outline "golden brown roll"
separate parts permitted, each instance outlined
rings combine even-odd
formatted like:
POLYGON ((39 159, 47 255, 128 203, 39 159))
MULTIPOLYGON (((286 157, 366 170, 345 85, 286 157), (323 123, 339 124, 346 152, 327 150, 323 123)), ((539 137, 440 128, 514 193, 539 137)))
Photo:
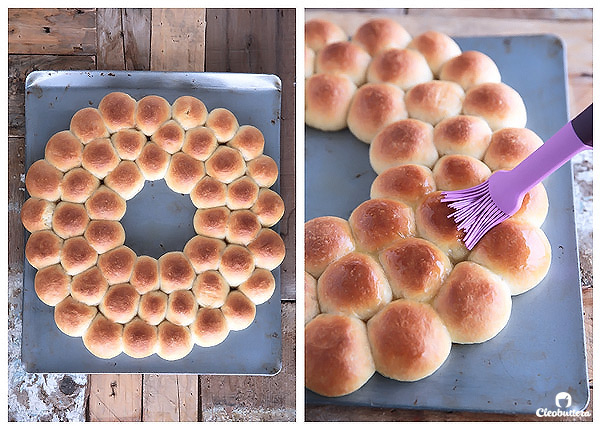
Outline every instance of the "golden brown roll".
POLYGON ((420 301, 428 301, 434 297, 452 269, 452 265, 446 254, 429 241, 419 238, 411 237, 400 241, 382 251, 379 255, 379 260, 387 277, 395 299, 404 298, 420 301))
POLYGON ((192 265, 197 274, 209 270, 215 270, 219 267, 221 256, 226 246, 225 242, 222 240, 208 237, 200 235, 196 235, 186 243, 183 252, 192 265))
POLYGON ((388 18, 376 18, 368 21, 360 26, 352 37, 352 41, 360 45, 372 56, 390 48, 405 48, 412 39, 409 33, 398 23, 388 18))
POLYGON ((123 350, 123 340, 122 335, 123 329, 123 325, 113 322, 109 320, 101 314, 97 314, 87 330, 82 337, 85 346, 94 356, 105 359, 110 359, 119 355, 123 350))
POLYGON ((435 165, 433 171, 434 178, 438 189, 445 191, 465 189, 478 185, 482 183, 489 178, 491 172, 488 166, 476 158, 465 155, 445 155, 435 165))
POLYGON ((203 177, 205 172, 203 163, 184 153, 178 152, 173 155, 165 176, 165 181, 169 187, 171 189, 175 192, 183 194, 189 194, 195 186, 199 180, 203 177))
POLYGON ((261 155, 247 163, 247 174, 261 187, 269 188, 276 182, 278 175, 278 168, 277 164, 273 159, 266 155, 261 155))
POLYGON ((36 272, 34 283, 34 288, 39 299, 48 306, 55 306, 69 295, 71 287, 71 277, 67 275, 60 264, 56 264, 44 268, 36 272))
POLYGON ((106 318, 117 323, 126 323, 132 319, 137 313, 140 296, 132 285, 128 283, 119 283, 109 287, 98 307, 99 309, 106 318))
POLYGON ((94 266, 89 269, 73 277, 71 285, 71 296, 75 299, 88 305, 98 305, 102 300, 108 288, 108 283, 97 266, 94 266))
POLYGON ((194 128, 188 129, 185 133, 183 144, 181 150, 185 153, 200 161, 206 161, 219 145, 216 137, 213 131, 209 128, 203 126, 199 126, 194 128))
POLYGON ((147 357, 156 352, 158 343, 158 331, 156 327, 145 322, 136 316, 134 319, 124 325, 123 330, 123 351, 129 356, 136 358, 142 358, 147 357))
POLYGON ((52 202, 45 200, 32 197, 28 199, 23 203, 20 214, 21 221, 26 230, 30 232, 33 232, 46 229, 50 229, 52 224, 52 218, 56 205, 52 202))
POLYGON ((356 86, 347 75, 321 73, 313 75, 305 81, 305 123, 309 126, 324 131, 337 131, 347 127, 347 116, 351 103, 353 97, 356 92, 356 86))
POLYGON ((226 225, 230 215, 230 210, 226 207, 214 207, 216 208, 198 209, 196 212, 193 219, 193 225, 196 233, 200 235, 204 235, 209 237, 221 239, 225 238, 227 229, 226 225))
POLYGON ((69 131, 60 131, 51 137, 46 144, 45 149, 45 159, 52 165, 61 171, 65 172, 73 168, 80 166, 82 161, 83 145, 77 137, 69 131))
POLYGON ((192 96, 179 96, 174 102, 172 106, 172 117, 186 130, 188 130, 203 125, 206 121, 208 114, 207 108, 203 102, 197 98, 192 96))
POLYGON ((235 287, 247 280, 251 275, 255 267, 254 257, 246 247, 234 244, 228 244, 222 255, 221 262, 218 270, 228 284, 235 287))
POLYGON ((377 83, 384 82, 393 84, 406 91, 418 84, 432 80, 433 76, 425 57, 416 50, 392 48, 381 52, 372 59, 367 71, 367 81, 377 83))
POLYGON ((389 168, 376 177, 371 186, 370 195, 371 199, 390 199, 397 200, 409 206, 414 210, 424 196, 436 190, 436 184, 431 170, 425 166, 413 164, 406 164, 395 167, 389 168))
POLYGON ((317 282, 315 278, 308 273, 306 271, 304 274, 304 323, 305 325, 317 316, 321 312, 318 301, 317 296, 317 282))
POLYGON ((404 119, 388 125, 379 132, 372 141, 369 150, 369 157, 372 168, 379 174, 392 167, 407 164, 421 164, 431 169, 438 158, 438 153, 433 143, 433 127, 428 123, 413 119, 404 119))
POLYGON ((128 247, 123 245, 107 252, 99 256, 98 261, 98 266, 110 285, 120 283, 129 282, 133 269, 135 263, 137 259, 135 252, 128 247))
POLYGON ((527 222, 539 228, 544 222, 548 213, 549 205, 547 193, 543 183, 539 183, 525 194, 520 209, 510 218, 527 222))
POLYGON ((187 289, 191 289, 195 276, 195 272, 190 262, 184 254, 183 252, 172 251, 164 254, 158 259, 160 284, 160 289, 166 293, 170 293, 177 290, 187 289))
POLYGON ((52 219, 52 227, 55 233, 60 237, 64 239, 83 234, 88 224, 89 220, 85 207, 81 204, 60 201, 56 207, 52 219))
POLYGON ((330 21, 322 19, 311 19, 305 23, 305 42, 307 46, 315 52, 317 52, 327 45, 337 42, 347 40, 348 37, 342 28, 330 21))
POLYGON ((463 101, 466 95, 463 90, 457 83, 446 81, 435 80, 416 85, 407 92, 404 100, 409 117, 421 120, 430 123, 434 126, 444 119, 450 117, 455 116, 461 113, 463 101))
POLYGON ((96 139, 90 142, 84 147, 83 152, 81 166, 99 179, 104 179, 108 173, 116 168, 120 161, 115 149, 108 138, 103 138, 99 139, 96 139))
POLYGON ((189 290, 176 290, 169 294, 168 302, 167 306, 166 319, 172 323, 183 326, 188 326, 195 320, 198 307, 194 294, 189 290))
POLYGON ((370 343, 376 370, 386 377, 401 381, 415 381, 427 377, 437 370, 445 361, 449 354, 451 347, 451 339, 447 329, 440 318, 430 305, 410 300, 399 299, 389 304, 367 323, 368 338, 370 343))
POLYGON ((399 88, 393 85, 385 83, 367 83, 359 88, 356 92, 352 100, 348 113, 347 121, 349 129, 353 135, 361 141, 369 144, 377 134, 380 131, 388 125, 392 123, 408 117, 408 115, 404 101, 404 92, 399 88))
POLYGON ((93 220, 88 225, 84 233, 84 237, 90 245, 98 254, 102 254, 123 244, 125 240, 125 232, 123 227, 120 222, 116 221, 102 220, 93 220))
POLYGON ((268 270, 256 268, 248 280, 247 280, 238 286, 238 290, 248 297, 255 305, 259 305, 269 300, 275 291, 276 283, 273 274, 268 270))
POLYGON ((527 120, 526 108, 522 99, 518 92, 509 86, 503 83, 483 83, 470 88, 467 92, 463 104, 463 114, 479 116, 486 120, 492 130, 495 131, 504 128, 511 127, 520 128, 525 127, 527 120))
POLYGON ((192 287, 192 291, 198 304, 202 307, 211 308, 220 308, 225 302, 230 290, 230 286, 219 272, 210 270, 200 273, 196 278, 192 287))
POLYGON ((60 262, 68 275, 76 275, 95 265, 98 259, 97 253, 82 236, 66 239, 62 247, 60 262))
POLYGON ((440 71, 440 79, 443 80, 456 82, 466 91, 472 87, 479 84, 488 82, 499 83, 501 79, 500 73, 496 64, 490 57, 483 53, 478 51, 466 51, 447 61, 442 67, 440 71))
POLYGON ((261 224, 256 215, 252 212, 248 210, 234 210, 228 218, 226 226, 226 240, 230 243, 244 245, 246 245, 256 238, 261 229, 261 224))
POLYGON ((126 209, 126 203, 124 199, 111 189, 101 184, 84 204, 90 218, 96 220, 114 220, 119 221, 124 216, 126 209))
POLYGON ((109 133, 107 129, 101 114, 97 109, 90 107, 79 109, 72 117, 70 123, 70 131, 84 144, 86 144, 94 139, 108 137, 109 133))
POLYGON ((314 50, 305 45, 305 50, 304 48, 305 54, 304 58, 305 70, 304 75, 305 79, 308 78, 314 74, 315 70, 315 61, 316 55, 314 50))
POLYGON ((227 187, 226 204, 230 210, 250 209, 257 200, 259 192, 259 187, 254 180, 247 176, 243 176, 230 183, 227 187))
POLYGON ((150 256, 142 255, 136 259, 130 279, 131 285, 135 287, 136 291, 140 294, 145 294, 151 291, 158 290, 160 285, 159 283, 158 266, 158 261, 150 256))
POLYGON ((136 164, 133 161, 125 160, 119 163, 104 179, 104 184, 116 192, 125 200, 131 199, 143 189, 145 182, 145 178, 136 164))
POLYGON ((462 230, 458 230, 456 224, 452 218, 448 218, 452 211, 447 204, 441 201, 442 195, 442 191, 436 191, 426 196, 422 201, 415 212, 415 217, 418 235, 436 244, 450 259, 454 263, 464 260, 468 256, 468 251, 462 240, 465 234, 462 230))
POLYGON ((438 123, 434 129, 433 140, 436 147, 441 156, 455 154, 471 156, 478 159, 482 159, 490 143, 492 132, 488 124, 482 118, 475 116, 460 115, 447 118, 438 123))
POLYGON ((372 199, 364 202, 357 207, 351 214, 349 220, 349 224, 356 239, 356 244, 357 250, 372 253, 378 252, 398 240, 415 235, 415 218, 413 210, 405 204, 395 200, 387 199, 372 199))
POLYGON ((147 141, 147 136, 135 129, 123 129, 111 135, 111 141, 119 157, 124 160, 136 161, 147 141))
POLYGON ((152 142, 150 142, 145 145, 136 161, 135 161, 146 180, 153 181, 163 179, 167 171, 170 162, 171 156, 156 144, 152 142))
POLYGON ((263 268, 269 270, 273 270, 279 266, 285 258, 286 250, 283 240, 279 234, 273 230, 268 228, 262 228, 253 241, 248 244, 248 248, 252 254, 256 267, 263 268))
POLYGON ((223 108, 216 108, 209 113, 206 122, 206 126, 212 129, 219 143, 224 143, 230 141, 236 133, 239 127, 237 119, 233 113, 227 109, 223 108))
POLYGON ((243 175, 246 169, 246 164, 241 154, 238 150, 225 146, 219 146, 205 163, 206 173, 210 176, 224 183, 230 183, 234 180, 243 175))
POLYGON ((349 77, 355 85, 359 86, 366 82, 366 77, 367 69, 371 60, 370 56, 360 45, 347 41, 340 41, 324 46, 316 55, 316 60, 315 65, 317 73, 343 74, 349 77))
POLYGON ((199 180, 190 193, 190 198, 195 206, 200 209, 217 207, 226 205, 227 191, 227 185, 220 181, 210 176, 205 176, 199 180))
POLYGON ((136 122, 135 114, 136 112, 136 102, 132 97, 125 93, 121 92, 112 92, 103 97, 98 106, 98 110, 108 130, 112 133, 124 128, 133 128, 136 122))
POLYGON ((225 302, 220 309, 226 320, 229 328, 233 331, 239 331, 248 328, 254 320, 256 313, 256 308, 252 301, 241 292, 236 290, 234 290, 229 293, 225 302))
POLYGON ((168 295, 159 290, 155 290, 146 293, 141 296, 139 303, 138 314, 140 318, 150 325, 158 325, 165 318, 168 299, 168 295))
POLYGON ((61 195, 61 200, 76 203, 84 203, 100 185, 99 179, 83 168, 75 168, 65 173, 59 186, 61 195))
POLYGON ((501 170, 509 170, 515 167, 543 144, 543 140, 534 132, 526 128, 503 128, 493 133, 491 137, 490 143, 484 158, 484 162, 489 166, 492 171, 501 170))
POLYGON ((258 128, 250 125, 244 125, 239 128, 234 136, 227 144, 229 146, 239 150, 245 160, 248 161, 262 155, 264 149, 265 141, 264 136, 258 128))
POLYGON ((158 324, 158 341, 157 354, 163 359, 171 361, 183 358, 190 353, 194 345, 190 331, 187 327, 176 325, 166 320, 158 324))
POLYGON ((258 192, 258 197, 255 203, 251 208, 252 212, 256 214, 261 224, 266 227, 271 227, 277 223, 283 216, 285 209, 285 205, 283 200, 280 195, 269 189, 263 188, 258 192))
POLYGON ((30 264, 35 268, 39 269, 56 264, 61 260, 61 253, 63 245, 63 240, 50 230, 41 230, 32 233, 28 239, 25 248, 25 255, 30 264))
POLYGON ((25 177, 25 186, 30 196, 52 201, 57 201, 61 196, 60 184, 64 174, 44 159, 41 159, 34 162, 29 168, 25 177))
POLYGON ((194 343, 202 347, 211 347, 220 344, 225 340, 229 333, 229 328, 227 322, 220 309, 214 308, 200 308, 194 321, 189 327, 194 343))
POLYGON ((460 55, 461 49, 452 38, 445 34, 435 31, 427 31, 413 38, 408 45, 408 48, 414 49, 420 52, 426 59, 435 77, 438 77, 442 65, 453 57, 460 55))
POLYGON ((160 126, 171 118, 171 107, 167 100, 157 95, 149 95, 144 97, 137 102, 137 108, 135 114, 135 119, 136 127, 146 135, 151 136, 157 131, 160 126))
POLYGON ((542 230, 528 223, 517 220, 510 219, 493 228, 477 243, 469 256, 469 260, 484 266, 499 276, 508 284, 512 295, 518 295, 531 289, 541 282, 548 272, 551 261, 551 249, 549 241, 542 230))
POLYGON ((164 150, 170 154, 174 154, 182 148, 186 132, 175 120, 169 120, 162 125, 151 135, 151 140, 164 150))
POLYGON ((510 289, 500 278, 485 268, 475 263, 466 261, 460 263, 455 267, 435 298, 432 305, 441 317, 449 332, 453 342, 465 344, 479 343, 489 340, 498 334, 506 325, 510 316, 512 304, 510 289))
POLYGON ((306 222, 304 228, 305 270, 314 277, 318 278, 328 265, 343 256, 351 252, 355 249, 355 242, 349 225, 347 220, 337 217, 329 216, 325 216, 312 219, 306 222))
POLYGON ((325 313, 333 313, 356 317, 363 320, 367 320, 377 313, 384 306, 392 300, 392 293, 388 281, 382 268, 373 257, 357 252, 352 252, 329 265, 318 279, 317 288, 317 297, 321 311, 325 313))
POLYGON ((368 340, 365 323, 358 319, 342 315, 320 314, 307 324, 305 328, 305 386, 316 393, 329 397, 336 397, 345 395, 356 391, 368 381, 375 372, 375 368, 368 340))
POLYGON ((74 337, 81 337, 87 330, 92 321, 98 312, 97 307, 93 306, 89 306, 77 301, 70 296, 67 296, 66 298, 56 305, 54 312, 54 319, 57 326, 61 331, 67 335, 74 337))

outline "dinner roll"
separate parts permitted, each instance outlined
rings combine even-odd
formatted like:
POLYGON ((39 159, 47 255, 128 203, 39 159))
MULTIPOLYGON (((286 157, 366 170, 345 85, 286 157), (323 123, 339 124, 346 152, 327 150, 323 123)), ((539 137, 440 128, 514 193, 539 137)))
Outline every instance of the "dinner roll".
POLYGON ((108 130, 112 133, 124 128, 133 128, 136 122, 136 102, 132 97, 125 93, 121 92, 113 92, 104 96, 99 103, 98 110, 101 115, 108 130))
POLYGON ((157 354, 164 359, 170 361, 181 359, 188 355, 192 350, 194 343, 190 331, 187 327, 176 325, 166 320, 158 324, 158 341, 157 354))
POLYGON ((417 231, 419 236, 432 242, 440 248, 450 259, 454 263, 464 260, 468 256, 468 251, 462 240, 465 234, 463 230, 458 230, 457 226, 453 219, 447 217, 454 211, 448 207, 447 203, 442 202, 442 191, 437 191, 427 195, 418 206, 415 212, 415 216, 417 231))
POLYGON ((29 168, 25 177, 25 183, 26 189, 30 196, 43 199, 50 201, 56 201, 61 197, 60 184, 64 174, 44 159, 41 159, 34 162, 29 168))
POLYGON ((246 296, 256 305, 262 304, 270 299, 275 290, 276 284, 275 279, 271 271, 260 268, 256 268, 248 280, 247 280, 238 286, 238 290, 242 292, 246 296))
POLYGON ((95 306, 101 302, 108 288, 108 283, 97 266, 93 266, 87 270, 77 275, 73 276, 71 286, 71 296, 75 299, 87 305, 95 306))
POLYGON ((229 334, 229 327, 225 318, 220 309, 214 308, 199 308, 196 318, 194 321, 189 327, 194 343, 202 347, 210 347, 215 346, 223 342, 229 334))
POLYGON ((128 247, 123 245, 107 252, 99 256, 98 261, 98 265, 109 284, 124 283, 130 280, 137 257, 134 251, 128 247))
POLYGON ((227 231, 227 221, 230 215, 230 210, 226 207, 214 207, 216 208, 198 209, 195 214, 193 220, 193 225, 197 234, 220 239, 224 239, 227 231))
POLYGON ((37 272, 34 279, 34 288, 39 299, 48 306, 55 306, 70 294, 71 276, 67 275, 60 264, 56 264, 44 268, 38 271, 37 272))
POLYGON ((414 119, 405 119, 389 124, 376 135, 371 143, 369 150, 369 158, 372 168, 379 174, 392 167, 407 164, 421 164, 430 168, 434 165, 438 158, 438 153, 433 143, 433 128, 430 124, 414 119))
POLYGON ((551 261, 551 249, 549 241, 542 230, 528 223, 513 219, 509 219, 491 229, 476 245, 469 256, 469 260, 484 266, 502 278, 508 285, 513 296, 527 291, 539 284, 546 275, 549 269, 551 261))
POLYGON ((85 207, 88 213, 90 219, 112 220, 119 221, 124 216, 126 209, 126 203, 124 199, 111 189, 103 185, 101 185, 90 197, 85 203, 85 207))
POLYGON ((149 324, 137 317, 136 317, 124 325, 123 330, 123 351, 129 356, 136 358, 142 358, 150 356, 156 352, 158 343, 158 331, 156 327, 149 324))
POLYGON ((252 212, 256 214, 261 224, 266 227, 271 227, 277 223, 283 216, 285 209, 285 205, 283 200, 279 194, 269 189, 263 188, 258 192, 258 197, 255 203, 251 208, 252 212))
POLYGON ((305 53, 304 60, 305 67, 304 71, 304 75, 305 79, 313 75, 315 70, 315 59, 316 55, 314 51, 312 49, 305 45, 305 50, 304 48, 305 53))
POLYGON ((314 218, 306 222, 304 226, 304 247, 305 253, 304 257, 305 265, 305 270, 314 277, 318 278, 328 265, 343 256, 349 253, 355 249, 355 242, 347 220, 338 217, 328 216, 314 218))
POLYGON ((253 159, 259 156, 263 153, 265 142, 264 136, 258 128, 250 125, 244 125, 239 128, 234 136, 227 144, 229 146, 239 150, 243 157, 247 161, 253 159))
POLYGON ((52 202, 45 200, 32 197, 26 200, 21 207, 20 217, 24 227, 27 231, 32 232, 51 228, 52 218, 56 205, 52 202))
POLYGON ((506 284, 497 276, 485 268, 472 262, 465 261, 460 263, 454 268, 433 302, 433 306, 440 316, 449 332, 453 342, 467 344, 484 342, 494 337, 504 328, 510 317, 512 302, 510 290, 506 284))
POLYGON ((381 52, 373 58, 368 68, 367 75, 367 81, 376 83, 385 82, 398 86, 405 91, 420 83, 426 82, 433 79, 433 75, 424 56, 417 51, 410 49, 404 49, 392 48, 381 52))
POLYGON ((221 263, 218 270, 228 284, 235 287, 247 280, 251 275, 254 270, 255 266, 253 255, 250 252, 246 247, 234 244, 228 244, 221 257, 221 263))
POLYGON ((130 283, 136 290, 140 294, 145 294, 151 291, 158 290, 160 285, 159 283, 158 266, 158 260, 149 256, 143 255, 136 258, 130 279, 130 283))
POLYGON ((81 337, 87 330, 92 321, 98 312, 97 307, 86 305, 74 299, 69 295, 59 303, 56 306, 54 310, 54 319, 57 327, 65 334, 74 337, 81 337))
POLYGON ((117 323, 125 323, 131 320, 137 313, 140 296, 132 285, 128 283, 120 283, 109 287, 98 307, 99 309, 106 318, 117 323))
POLYGON ((181 150, 185 153, 200 161, 205 161, 215 150, 218 146, 217 138, 211 129, 203 126, 199 126, 194 128, 188 129, 185 133, 183 144, 181 150))
POLYGON ((210 176, 224 183, 230 183, 237 178, 242 176, 246 169, 246 164, 241 154, 238 150, 225 146, 219 146, 205 163, 206 173, 210 176))
POLYGON ((111 135, 111 141, 119 157, 124 160, 136 161, 147 141, 147 137, 141 132, 135 129, 123 129, 111 135))
POLYGON ((452 265, 446 254, 429 241, 414 237, 410 237, 396 243, 382 251, 379 256, 379 260, 387 277, 395 299, 404 298, 420 301, 428 301, 433 298, 452 269, 452 265))
POLYGON ((273 159, 266 155, 261 155, 247 163, 247 174, 261 187, 269 188, 275 183, 278 177, 278 168, 277 164, 273 159))
POLYGON ((398 23, 388 18, 375 18, 366 22, 360 26, 352 37, 352 41, 360 45, 372 56, 373 56, 389 48, 405 48, 411 40, 410 34, 398 23))
POLYGON ((225 302, 230 290, 229 285, 218 271, 202 271, 196 278, 192 287, 192 291, 198 304, 202 307, 211 308, 220 308, 225 302))
POLYGON ((546 190, 542 182, 540 182, 524 195, 521 207, 511 218, 513 219, 525 221, 539 228, 544 222, 548 213, 549 204, 546 190))
POLYGON ((171 118, 171 106, 167 100, 160 96, 156 95, 149 95, 140 99, 137 103, 137 108, 135 114, 136 127, 146 135, 151 136, 158 130, 160 126, 171 118))
POLYGON ((169 120, 163 124, 151 135, 151 140, 164 150, 170 154, 173 154, 179 151, 183 146, 185 135, 185 131, 175 120, 169 120))
POLYGON ((332 397, 342 396, 356 391, 368 381, 374 373, 375 369, 364 322, 356 318, 342 315, 320 314, 307 324, 305 328, 305 387, 323 396, 332 397))
POLYGON ((451 339, 447 329, 440 318, 430 305, 410 300, 400 299, 389 304, 367 323, 368 338, 370 343, 376 370, 386 377, 401 381, 417 381, 430 375, 438 369, 445 361, 449 354, 451 347, 451 339))
POLYGON ((119 355, 123 349, 123 343, 122 338, 123 326, 118 323, 112 322, 101 314, 97 314, 87 330, 82 337, 85 347, 95 356, 104 359, 110 359, 119 355))
POLYGON ((492 171, 501 170, 509 170, 515 167, 537 149, 543 145, 543 140, 534 132, 526 128, 504 128, 497 131, 492 134, 489 146, 484 158, 484 162, 489 166, 492 171))
POLYGON ((336 24, 327 20, 314 18, 305 23, 305 42, 308 47, 314 51, 317 52, 324 47, 332 43, 347 40, 347 36, 343 29, 336 24))
POLYGON ((183 252, 190 262, 197 274, 209 270, 215 270, 219 267, 221 256, 226 246, 225 242, 222 240, 208 237, 200 235, 196 235, 186 243, 183 252))
POLYGON ((165 318, 168 299, 168 295, 159 290, 154 290, 141 295, 139 303, 138 314, 140 318, 150 325, 157 325, 165 318))
POLYGON ((70 130, 73 135, 75 135, 84 145, 97 138, 109 137, 109 133, 107 129, 101 114, 97 109, 90 107, 79 109, 72 117, 70 123, 70 130))
POLYGON ((309 126, 324 131, 337 131, 347 127, 347 116, 350 105, 357 88, 350 78, 346 75, 336 74, 319 73, 313 75, 306 80, 305 85, 305 123, 309 126))
POLYGON ((89 244, 85 238, 81 236, 77 236, 65 240, 61 250, 60 262, 68 275, 76 275, 95 265, 98 259, 98 254, 89 244))
POLYGON ((477 116, 461 115, 445 118, 435 126, 433 134, 433 141, 438 151, 441 156, 453 154, 466 155, 474 157, 478 159, 482 159, 489 145, 492 133, 491 129, 485 120, 477 116))
POLYGON ((92 220, 88 225, 84 233, 85 238, 93 249, 99 254, 102 254, 123 244, 125 240, 125 232, 121 223, 117 221, 103 220, 92 220))
POLYGON ((404 92, 399 88, 393 85, 385 83, 367 83, 359 88, 353 98, 349 108, 347 120, 349 128, 353 135, 361 141, 368 144, 372 141, 376 134, 388 125, 399 120, 408 118, 408 114, 404 102, 404 92))
POLYGON ((184 153, 178 152, 173 155, 165 176, 165 181, 169 188, 178 193, 185 194, 189 194, 195 186, 199 180, 203 177, 205 172, 203 163, 184 153))
POLYGON ((367 320, 375 314, 384 306, 392 300, 392 292, 384 272, 380 265, 370 256, 357 252, 352 252, 329 265, 318 279, 317 288, 317 296, 321 311, 325 313, 333 313, 356 317, 363 320, 367 320))
POLYGON ((390 199, 397 200, 409 206, 414 210, 424 196, 436 190, 436 184, 430 169, 422 165, 410 164, 405 164, 396 167, 392 167, 384 171, 376 177, 371 186, 370 195, 371 199, 390 199))
POLYGON ((180 96, 172 103, 172 118, 178 122, 185 130, 188 130, 203 125, 206 121, 208 114, 207 108, 203 102, 197 98, 192 96, 180 96))
POLYGON ((230 183, 227 187, 226 204, 230 210, 248 209, 252 207, 258 198, 259 188, 255 181, 247 176, 243 176, 230 183))
POLYGON ((501 79, 500 73, 496 64, 490 57, 483 53, 478 51, 464 51, 459 55, 447 61, 442 67, 440 71, 440 79, 443 80, 456 82, 466 91, 472 87, 479 84, 488 82, 499 83, 501 79))
POLYGON ((466 189, 480 184, 489 178, 491 172, 487 165, 475 158, 465 155, 445 155, 434 165, 433 173, 435 181, 439 190, 448 191, 466 189))
POLYGON ((463 114, 479 116, 485 119, 493 131, 503 128, 511 127, 520 128, 525 127, 527 120, 526 108, 523 101, 519 93, 509 86, 503 83, 483 83, 470 88, 466 93, 463 104, 463 114))
POLYGON ((347 41, 340 41, 324 46, 316 55, 315 67, 317 73, 324 73, 343 74, 349 77, 355 85, 359 86, 366 82, 367 69, 371 60, 370 56, 360 45, 347 41))
POLYGON ((131 199, 143 189, 145 182, 145 178, 136 164, 133 161, 125 160, 119 163, 104 179, 104 184, 116 192, 125 200, 131 199))
POLYGON ((212 129, 219 143, 225 143, 232 139, 239 127, 237 119, 233 113, 227 109, 223 108, 216 108, 209 113, 206 122, 206 126, 212 129))
POLYGON ((252 301, 241 292, 233 289, 229 294, 224 304, 220 309, 226 320, 230 330, 235 331, 243 330, 249 327, 252 323, 256 315, 256 308, 252 301))
POLYGON ((92 194, 100 185, 99 179, 83 168, 74 168, 66 173, 63 177, 59 185, 61 197, 61 200, 76 203, 85 203, 92 194))
POLYGON ((304 323, 305 325, 321 313, 317 297, 317 282, 315 278, 308 273, 306 271, 304 274, 304 323))
POLYGON ((359 205, 351 214, 349 220, 349 224, 356 239, 356 244, 357 250, 373 253, 378 252, 398 240, 404 238, 415 235, 415 219, 413 210, 405 204, 395 200, 387 199, 370 199, 359 205))
POLYGON ((457 83, 446 81, 434 80, 416 85, 407 92, 405 98, 406 107, 409 117, 421 120, 429 123, 435 125, 446 118, 460 114, 462 109, 462 105, 465 95, 463 90, 457 83))
POLYGON ((200 209, 207 208, 212 208, 226 205, 227 193, 227 185, 216 179, 210 176, 203 176, 196 184, 190 193, 190 197, 194 206, 200 209))
POLYGON ((69 131, 60 131, 51 137, 46 144, 45 149, 45 159, 52 165, 61 171, 65 172, 73 168, 80 166, 82 161, 83 145, 77 137, 69 131))
POLYGON ((159 269, 160 286, 161 290, 168 294, 176 290, 187 289, 191 289, 196 275, 192 265, 183 252, 172 251, 164 254, 158 259, 159 269))
POLYGON ((426 31, 410 41, 408 48, 414 49, 420 52, 426 59, 435 77, 438 77, 442 65, 452 58, 461 54, 461 49, 455 41, 447 35, 436 31, 426 31))
POLYGON ((34 268, 39 269, 56 264, 61 260, 61 252, 63 245, 63 240, 50 230, 41 230, 32 233, 28 239, 25 246, 25 255, 28 261, 34 268))
POLYGON ((283 240, 279 234, 270 228, 262 228, 255 238, 247 246, 253 256, 256 267, 263 268, 269 270, 273 270, 279 266, 285 258, 286 250, 283 240))
POLYGON ((81 204, 60 201, 56 207, 52 219, 52 227, 55 233, 60 237, 64 239, 83 234, 88 224, 89 220, 85 207, 81 204))
POLYGON ((252 241, 257 235, 261 229, 261 225, 256 215, 248 210, 236 210, 231 213, 228 219, 226 226, 226 240, 230 243, 246 245, 252 241))
POLYGON ((194 294, 189 290, 176 290, 169 294, 168 302, 167 306, 166 319, 172 323, 183 326, 188 326, 194 321, 198 307, 194 294))
POLYGON ((110 172, 116 168, 120 161, 120 160, 109 138, 99 138, 88 143, 83 150, 81 166, 99 179, 104 179, 107 175, 110 172))
POLYGON ((145 145, 136 161, 135 161, 146 180, 153 181, 163 179, 167 171, 170 162, 171 156, 156 144, 152 142, 150 142, 145 145))

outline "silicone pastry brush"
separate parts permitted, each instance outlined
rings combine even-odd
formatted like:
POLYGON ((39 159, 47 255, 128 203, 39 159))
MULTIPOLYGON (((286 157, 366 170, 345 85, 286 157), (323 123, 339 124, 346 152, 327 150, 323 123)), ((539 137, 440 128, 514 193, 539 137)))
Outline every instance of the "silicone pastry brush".
POLYGON ((442 201, 449 202, 448 206, 455 211, 448 216, 453 218, 459 229, 465 231, 464 243, 469 250, 492 228, 507 219, 518 211, 521 206, 524 196, 530 189, 548 176, 578 153, 584 150, 593 148, 593 103, 565 125, 539 148, 511 170, 500 170, 491 175, 488 180, 477 186, 463 190, 444 192, 442 201))

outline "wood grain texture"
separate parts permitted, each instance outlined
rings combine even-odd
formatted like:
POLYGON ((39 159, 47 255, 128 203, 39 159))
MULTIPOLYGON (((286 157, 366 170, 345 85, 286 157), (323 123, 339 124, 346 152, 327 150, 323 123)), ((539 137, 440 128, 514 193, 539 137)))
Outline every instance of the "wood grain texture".
POLYGON ((91 377, 89 390, 88 411, 88 421, 97 422, 106 422, 111 421, 126 422, 141 421, 142 413, 142 375, 136 374, 96 374, 91 377))
POLYGON ((143 410, 142 419, 146 422, 193 422, 198 421, 198 376, 165 375, 157 375, 149 374, 143 376, 143 410))
POLYGON ((14 250, 8 253, 8 268, 10 272, 22 274, 24 261, 24 229, 20 220, 20 211, 24 201, 25 189, 24 181, 25 171, 25 165, 24 161, 25 153, 25 145, 24 138, 20 137, 8 138, 8 175, 9 179, 8 192, 8 240, 10 248, 14 250))

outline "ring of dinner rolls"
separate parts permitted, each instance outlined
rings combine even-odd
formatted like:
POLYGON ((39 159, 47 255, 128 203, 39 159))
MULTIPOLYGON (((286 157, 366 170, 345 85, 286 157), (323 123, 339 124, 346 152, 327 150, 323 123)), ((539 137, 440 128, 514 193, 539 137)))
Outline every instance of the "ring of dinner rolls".
POLYGON ((212 347, 224 341, 230 332, 246 329, 254 322, 258 306, 271 299, 277 283, 271 271, 280 265, 285 256, 285 246, 281 237, 272 228, 284 215, 284 200, 271 188, 277 180, 279 172, 276 161, 264 154, 265 138, 259 129, 251 125, 240 125, 232 112, 224 108, 208 109, 202 101, 192 96, 181 96, 171 104, 161 96, 148 95, 138 100, 123 92, 112 92, 103 97, 97 108, 86 107, 76 112, 71 119, 69 129, 52 135, 45 146, 45 157, 32 163, 24 181, 29 195, 21 210, 21 221, 30 234, 25 247, 26 258, 37 271, 34 282, 35 293, 43 303, 54 307, 54 317, 58 328, 68 336, 82 337, 85 347, 96 357, 109 359, 123 353, 133 358, 143 358, 155 354, 166 360, 181 359, 191 352, 193 346, 212 347), (162 180, 176 193, 188 194, 197 209, 193 221, 196 235, 176 251, 167 252, 158 259, 136 253, 125 245, 125 231, 120 222, 127 210, 127 202, 141 191, 146 181, 162 180))
MULTIPOLYGON (((331 216, 316 217, 305 222, 305 387, 323 396, 339 396, 351 393, 365 384, 374 371, 394 380, 417 381, 439 370, 450 352, 452 343, 481 343, 495 337, 509 322, 513 297, 537 286, 547 274, 551 259, 551 247, 541 228, 548 212, 548 197, 541 183, 526 194, 520 211, 488 232, 470 252, 462 241, 464 234, 448 216, 452 211, 441 200, 442 191, 470 188, 484 181, 497 169, 512 169, 544 142, 526 127, 526 110, 519 93, 503 82, 494 60, 480 52, 462 51, 450 36, 430 30, 412 39, 388 19, 367 21, 348 41, 363 47, 371 57, 366 82, 357 86, 344 119, 340 104, 327 110, 327 115, 337 114, 333 128, 323 114, 319 125, 307 124, 325 132, 347 127, 357 140, 369 144, 369 161, 377 176, 371 186, 370 197, 353 210, 347 219, 331 216)), ((319 80, 344 79, 343 70, 337 68, 335 78, 320 68, 319 80)), ((322 101, 315 92, 307 102, 307 112, 322 101)), ((327 44, 318 48, 327 51, 327 44)), ((307 76, 314 76, 314 67, 307 76)))

